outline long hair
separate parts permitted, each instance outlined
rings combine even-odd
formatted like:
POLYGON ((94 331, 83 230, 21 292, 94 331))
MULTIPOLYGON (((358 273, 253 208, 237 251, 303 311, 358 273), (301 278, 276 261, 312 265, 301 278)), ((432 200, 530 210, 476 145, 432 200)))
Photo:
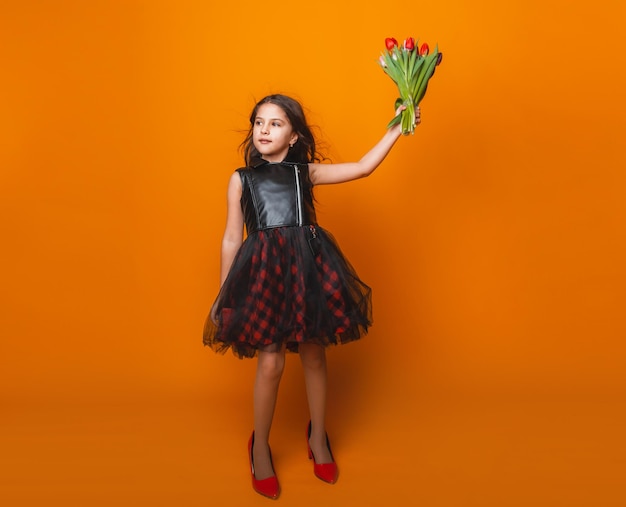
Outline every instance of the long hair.
POLYGON ((284 95, 278 94, 274 94, 265 97, 256 104, 250 116, 250 128, 244 140, 240 146, 247 166, 251 165, 253 160, 260 158, 260 154, 253 145, 253 133, 254 123, 259 109, 263 104, 270 103, 279 106, 285 113, 294 131, 298 134, 298 139, 292 148, 289 149, 286 159, 291 162, 301 163, 318 162, 323 158, 317 151, 315 138, 308 124, 301 104, 296 100, 284 95))

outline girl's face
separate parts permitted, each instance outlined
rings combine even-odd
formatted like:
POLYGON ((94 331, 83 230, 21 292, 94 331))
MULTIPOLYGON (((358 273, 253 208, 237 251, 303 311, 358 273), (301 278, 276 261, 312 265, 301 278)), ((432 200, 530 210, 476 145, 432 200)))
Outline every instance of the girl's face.
POLYGON ((253 144, 263 158, 269 162, 282 162, 285 158, 289 150, 289 146, 297 141, 298 135, 294 131, 284 111, 281 107, 271 103, 265 103, 258 108, 256 117, 253 126, 253 144))

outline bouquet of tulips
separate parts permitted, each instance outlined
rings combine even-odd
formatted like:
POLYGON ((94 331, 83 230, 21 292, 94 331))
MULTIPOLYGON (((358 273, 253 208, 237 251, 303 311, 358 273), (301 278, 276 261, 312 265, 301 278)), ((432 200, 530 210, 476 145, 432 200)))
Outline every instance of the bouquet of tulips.
POLYGON ((419 104, 425 94, 429 80, 434 73, 436 66, 440 64, 442 56, 437 47, 429 55, 429 46, 425 42, 418 50, 416 41, 411 36, 404 41, 401 48, 395 38, 385 38, 386 51, 381 54, 379 62, 384 71, 396 83, 401 96, 395 101, 395 109, 403 105, 405 106, 400 115, 396 115, 388 124, 387 129, 401 122, 403 135, 413 134, 416 125, 415 116, 415 109, 419 104))

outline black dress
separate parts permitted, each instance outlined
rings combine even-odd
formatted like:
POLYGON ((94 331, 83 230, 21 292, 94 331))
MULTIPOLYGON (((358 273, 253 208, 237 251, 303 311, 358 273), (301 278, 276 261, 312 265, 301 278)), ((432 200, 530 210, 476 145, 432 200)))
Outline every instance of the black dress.
POLYGON ((254 166, 238 170, 242 184, 241 202, 247 236, 237 253, 213 307, 216 323, 209 316, 204 327, 204 343, 218 352, 224 352, 230 348, 239 357, 254 357, 258 351, 279 351, 284 345, 288 351, 297 352, 299 343, 316 343, 324 346, 356 340, 366 333, 372 321, 371 288, 361 281, 331 235, 317 224, 308 165, 285 162, 273 163, 263 161, 254 166))

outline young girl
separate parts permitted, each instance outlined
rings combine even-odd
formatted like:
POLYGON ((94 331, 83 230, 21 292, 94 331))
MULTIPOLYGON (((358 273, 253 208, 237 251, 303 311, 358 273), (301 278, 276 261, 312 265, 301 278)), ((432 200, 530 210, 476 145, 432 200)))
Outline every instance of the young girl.
MULTIPOLYGON (((315 142, 300 103, 284 95, 270 95, 256 104, 250 117, 250 129, 242 145, 247 166, 234 172, 230 179, 227 194, 227 217, 221 252, 221 288, 205 326, 204 343, 220 353, 230 349, 239 357, 259 357, 254 388, 254 430, 247 445, 253 486, 258 493, 276 499, 280 490, 273 466, 269 443, 269 437, 286 351, 298 352, 303 366, 310 418, 306 431, 308 453, 317 477, 331 484, 337 480, 338 473, 325 428, 326 388, 326 364, 325 349, 328 345, 345 343, 358 339, 371 326, 371 290, 357 275, 330 234, 317 224, 312 191, 315 185, 341 183, 368 176, 379 166, 401 134, 399 125, 388 130, 377 144, 357 162, 336 164, 321 164, 315 142), (243 240, 244 223, 248 237, 243 240)), ((419 123, 419 108, 415 117, 419 123)))

